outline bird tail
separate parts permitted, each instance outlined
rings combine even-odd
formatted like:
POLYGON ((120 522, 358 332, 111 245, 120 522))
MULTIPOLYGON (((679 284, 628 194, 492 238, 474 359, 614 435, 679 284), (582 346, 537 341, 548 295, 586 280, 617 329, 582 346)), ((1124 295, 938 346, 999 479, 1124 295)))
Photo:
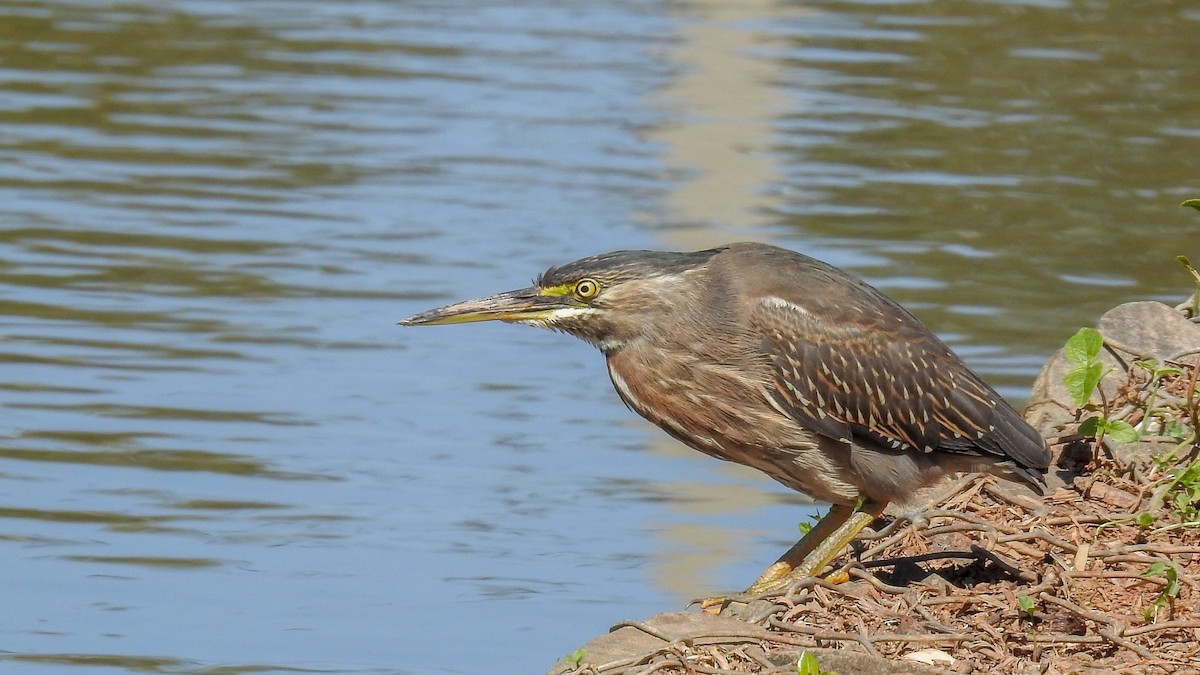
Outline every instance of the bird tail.
POLYGON ((1002 447, 1008 460, 996 463, 997 467, 1014 475, 1039 491, 1044 491, 1046 484, 1045 474, 1049 467, 1051 456, 1045 439, 1027 423, 1010 406, 997 407, 997 414, 993 422, 994 430, 989 436, 1002 447))

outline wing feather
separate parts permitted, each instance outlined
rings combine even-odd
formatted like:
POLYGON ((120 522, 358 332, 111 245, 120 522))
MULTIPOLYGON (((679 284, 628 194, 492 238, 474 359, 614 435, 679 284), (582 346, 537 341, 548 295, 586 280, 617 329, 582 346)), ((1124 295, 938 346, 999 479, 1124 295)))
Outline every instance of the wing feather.
POLYGON ((770 361, 775 402, 811 431, 839 440, 863 439, 891 449, 994 455, 1009 458, 1023 466, 1044 469, 1049 463, 1044 443, 1020 418, 1018 414, 910 313, 869 287, 860 283, 834 297, 814 291, 801 298, 765 295, 751 311, 751 323, 760 337, 760 351, 770 361))

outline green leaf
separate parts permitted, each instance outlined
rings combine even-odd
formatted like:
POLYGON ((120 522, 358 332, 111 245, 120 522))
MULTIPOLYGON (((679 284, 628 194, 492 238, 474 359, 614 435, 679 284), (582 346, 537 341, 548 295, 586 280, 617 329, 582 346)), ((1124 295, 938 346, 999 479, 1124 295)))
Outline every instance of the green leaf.
POLYGON ((1190 496, 1185 492, 1179 492, 1174 495, 1172 501, 1177 510, 1181 510, 1186 509, 1191 502, 1190 496))
POLYGON ((1181 440, 1187 436, 1190 428, 1185 424, 1175 418, 1168 420, 1163 431, 1164 435, 1172 438, 1176 440, 1181 440))
POLYGON ((1079 364, 1066 373, 1063 379, 1064 386, 1077 406, 1083 406, 1088 402, 1103 376, 1103 367, 1099 362, 1090 364, 1079 364))
POLYGON ((1174 567, 1164 562, 1159 561, 1152 564, 1140 575, 1143 578, 1162 575, 1169 570, 1173 570, 1174 567))
POLYGON ((1091 394, 1090 390, 1085 389, 1084 382, 1086 378, 1086 369, 1081 366, 1077 366, 1064 374, 1063 385, 1068 393, 1077 406, 1081 405, 1089 399, 1091 394))
POLYGON ((574 651, 563 659, 568 663, 568 664, 577 669, 587 654, 586 649, 581 648, 574 651))
POLYGON ((1078 330, 1065 344, 1063 350, 1064 357, 1075 364, 1089 364, 1098 356, 1103 345, 1103 339, 1101 334, 1097 329, 1084 327, 1078 330))
POLYGON ((797 675, 821 675, 821 670, 820 665, 815 656, 806 650, 802 652, 796 666, 797 675))
POLYGON ((1190 463, 1183 473, 1178 477, 1178 482, 1186 484, 1193 484, 1200 483, 1200 460, 1197 460, 1190 463))
POLYGON ((1103 366, 1099 363, 1095 363, 1088 366, 1084 375, 1083 387, 1087 397, 1080 405, 1090 399, 1092 393, 1098 386, 1103 376, 1103 366))
MULTIPOLYGON (((1191 263, 1187 256, 1183 255, 1176 256, 1176 260, 1187 270, 1196 281, 1200 285, 1200 273, 1191 263)), ((1191 200, 1194 201, 1200 201, 1200 200, 1191 200)))
POLYGON ((1200 199, 1188 199, 1181 203, 1181 207, 1191 207, 1200 210, 1200 199))
POLYGON ((1159 378, 1165 375, 1182 375, 1184 371, 1180 368, 1168 365, 1160 365, 1157 359, 1151 358, 1149 359, 1135 361, 1134 364, 1150 373, 1152 378, 1159 378))
POLYGON ((1078 430, 1079 433, 1085 436, 1094 438, 1099 436, 1103 428, 1101 418, 1097 417, 1091 417, 1081 423, 1078 430))
POLYGON ((1126 444, 1137 442, 1140 436, 1136 429, 1130 424, 1122 420, 1114 420, 1104 423, 1106 435, 1114 441, 1119 443, 1126 444))
POLYGON ((1018 594, 1017 599, 1021 611, 1029 615, 1033 614, 1037 604, 1028 595, 1022 594, 1018 594))

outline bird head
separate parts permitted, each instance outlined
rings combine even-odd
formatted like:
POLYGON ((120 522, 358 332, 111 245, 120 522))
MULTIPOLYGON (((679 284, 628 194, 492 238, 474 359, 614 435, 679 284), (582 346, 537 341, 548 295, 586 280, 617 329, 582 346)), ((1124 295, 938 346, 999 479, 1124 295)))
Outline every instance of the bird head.
POLYGON ((632 341, 665 327, 664 319, 678 315, 681 309, 699 303, 703 286, 693 275, 702 272, 707 261, 721 249, 688 253, 641 251, 617 251, 589 257, 550 269, 536 278, 532 286, 444 306, 404 319, 400 325, 437 325, 495 320, 528 325, 567 333, 594 344, 607 353, 612 353, 632 341))

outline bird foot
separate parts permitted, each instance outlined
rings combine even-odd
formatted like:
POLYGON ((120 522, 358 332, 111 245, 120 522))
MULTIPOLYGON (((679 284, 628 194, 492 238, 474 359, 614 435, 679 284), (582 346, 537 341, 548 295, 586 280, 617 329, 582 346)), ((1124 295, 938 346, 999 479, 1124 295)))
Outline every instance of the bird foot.
POLYGON ((705 613, 736 618, 752 622, 756 622, 778 610, 779 606, 775 599, 791 595, 803 588, 810 588, 818 582, 830 584, 839 584, 848 582, 850 577, 845 568, 838 568, 825 577, 793 573, 793 571, 784 572, 765 582, 761 579, 745 592, 701 599, 694 601, 705 613))
POLYGON ((702 611, 709 614, 729 617, 751 622, 756 622, 776 612, 780 606, 770 599, 770 595, 765 596, 746 593, 732 593, 723 597, 708 598, 694 602, 699 605, 702 611))
POLYGON ((818 559, 807 558, 794 568, 784 561, 780 561, 770 566, 746 592, 747 595, 761 595, 793 588, 805 580, 816 577, 821 578, 818 573, 827 568, 827 562, 822 560, 818 559))

